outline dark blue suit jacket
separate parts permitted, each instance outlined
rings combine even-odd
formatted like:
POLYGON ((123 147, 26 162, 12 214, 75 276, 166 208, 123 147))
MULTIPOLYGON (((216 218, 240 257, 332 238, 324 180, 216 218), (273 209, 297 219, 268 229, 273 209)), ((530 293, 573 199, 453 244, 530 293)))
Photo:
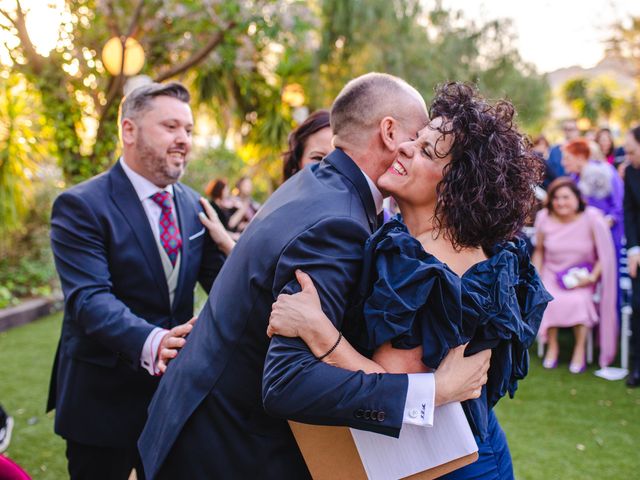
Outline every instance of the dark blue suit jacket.
POLYGON ((140 356, 146 337, 156 326, 170 328, 189 320, 193 315, 194 288, 198 280, 208 292, 225 259, 198 220, 199 196, 185 185, 174 185, 174 197, 183 242, 178 286, 172 307, 157 245, 142 205, 120 164, 116 163, 109 171, 74 187, 61 194, 54 203, 51 222, 52 247, 65 298, 65 307, 61 336, 51 379, 48 409, 56 408, 55 431, 64 438, 91 445, 115 447, 134 447, 146 419, 146 409, 159 381, 139 366, 140 356))
POLYGON ((299 268, 311 275, 318 289, 325 313, 341 328, 344 314, 351 303, 356 302, 356 287, 361 272, 364 243, 376 226, 375 206, 366 180, 354 162, 340 150, 335 150, 318 165, 298 173, 277 190, 254 218, 229 257, 212 289, 209 299, 185 347, 164 376, 149 409, 149 418, 139 443, 147 478, 153 478, 168 456, 183 469, 184 478, 304 478, 308 475, 285 418, 316 424, 343 425, 398 436, 401 425, 407 386, 407 375, 371 375, 339 369, 317 361, 301 340, 280 337, 269 340, 266 330, 272 305, 278 294, 300 290, 293 273, 299 268), (208 412, 205 440, 185 448, 198 448, 216 460, 210 470, 198 472, 196 463, 174 458, 185 446, 178 443, 192 441, 181 432, 200 404, 207 404, 208 412), (386 413, 366 420, 362 413, 367 409, 386 413))

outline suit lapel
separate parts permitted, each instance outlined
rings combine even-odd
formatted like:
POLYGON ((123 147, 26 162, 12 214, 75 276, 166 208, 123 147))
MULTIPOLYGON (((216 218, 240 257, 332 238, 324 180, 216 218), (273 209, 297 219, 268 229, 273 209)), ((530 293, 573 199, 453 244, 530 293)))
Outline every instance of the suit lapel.
POLYGON ((360 169, 350 157, 340 149, 336 149, 323 159, 335 168, 354 185, 365 208, 371 232, 375 231, 378 227, 377 222, 377 217, 375 203, 368 183, 363 173, 360 169))
POLYGON ((135 191, 118 161, 112 168, 109 173, 111 181, 111 198, 120 211, 134 233, 140 247, 155 280, 159 291, 168 305, 169 301, 169 294, 166 279, 157 245, 146 214, 142 205, 135 191))
POLYGON ((180 270, 172 309, 176 307, 179 303, 177 299, 181 298, 184 280, 189 265, 190 245, 189 234, 194 230, 192 227, 191 205, 188 196, 179 182, 174 185, 174 203, 176 207, 180 232, 182 239, 180 270))

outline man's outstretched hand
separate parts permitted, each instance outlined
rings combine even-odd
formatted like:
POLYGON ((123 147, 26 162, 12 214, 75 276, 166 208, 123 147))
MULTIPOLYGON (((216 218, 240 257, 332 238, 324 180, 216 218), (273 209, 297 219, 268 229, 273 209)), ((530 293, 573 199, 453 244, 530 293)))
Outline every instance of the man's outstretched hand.
POLYGON ((178 355, 179 351, 186 343, 186 336, 190 333, 197 318, 194 316, 191 320, 175 327, 168 331, 162 339, 158 348, 157 363, 157 367, 161 375, 165 373, 168 363, 178 355))
POLYGON ((435 372, 435 405, 437 406, 452 402, 459 402, 480 397, 482 387, 487 381, 491 354, 491 350, 485 350, 468 357, 464 357, 465 344, 450 350, 435 372))

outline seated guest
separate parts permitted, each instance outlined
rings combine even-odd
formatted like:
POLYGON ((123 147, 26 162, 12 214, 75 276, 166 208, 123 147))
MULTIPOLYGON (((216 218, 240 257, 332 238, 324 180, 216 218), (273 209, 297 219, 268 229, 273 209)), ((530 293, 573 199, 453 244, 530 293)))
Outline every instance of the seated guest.
POLYGON ((330 116, 328 110, 317 110, 311 114, 296 129, 291 132, 288 138, 288 149, 283 155, 283 178, 285 181, 307 165, 318 162, 328 154, 332 149, 331 145, 332 133, 330 126, 330 116))
POLYGON ((541 276, 545 287, 554 298, 545 312, 539 332, 540 339, 548 345, 543 364, 545 368, 555 368, 558 362, 559 346, 557 338, 558 328, 574 328, 575 344, 569 369, 573 373, 582 373, 586 368, 585 355, 588 330, 600 322, 600 366, 607 366, 613 361, 616 351, 617 324, 616 301, 616 286, 617 278, 614 259, 613 243, 602 213, 595 208, 587 206, 573 180, 567 177, 560 177, 550 184, 546 208, 538 212, 536 219, 536 242, 533 261, 541 276), (594 301, 595 286, 600 282, 602 286, 600 303, 596 305, 594 301))

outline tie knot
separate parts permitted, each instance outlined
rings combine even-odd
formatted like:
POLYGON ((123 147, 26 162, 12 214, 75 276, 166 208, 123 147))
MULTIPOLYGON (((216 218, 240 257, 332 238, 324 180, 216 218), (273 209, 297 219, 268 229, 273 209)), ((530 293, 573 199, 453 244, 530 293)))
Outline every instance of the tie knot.
POLYGON ((171 196, 169 192, 165 191, 160 191, 151 196, 151 199, 163 209, 161 210, 171 210, 171 204, 170 200, 171 196))

